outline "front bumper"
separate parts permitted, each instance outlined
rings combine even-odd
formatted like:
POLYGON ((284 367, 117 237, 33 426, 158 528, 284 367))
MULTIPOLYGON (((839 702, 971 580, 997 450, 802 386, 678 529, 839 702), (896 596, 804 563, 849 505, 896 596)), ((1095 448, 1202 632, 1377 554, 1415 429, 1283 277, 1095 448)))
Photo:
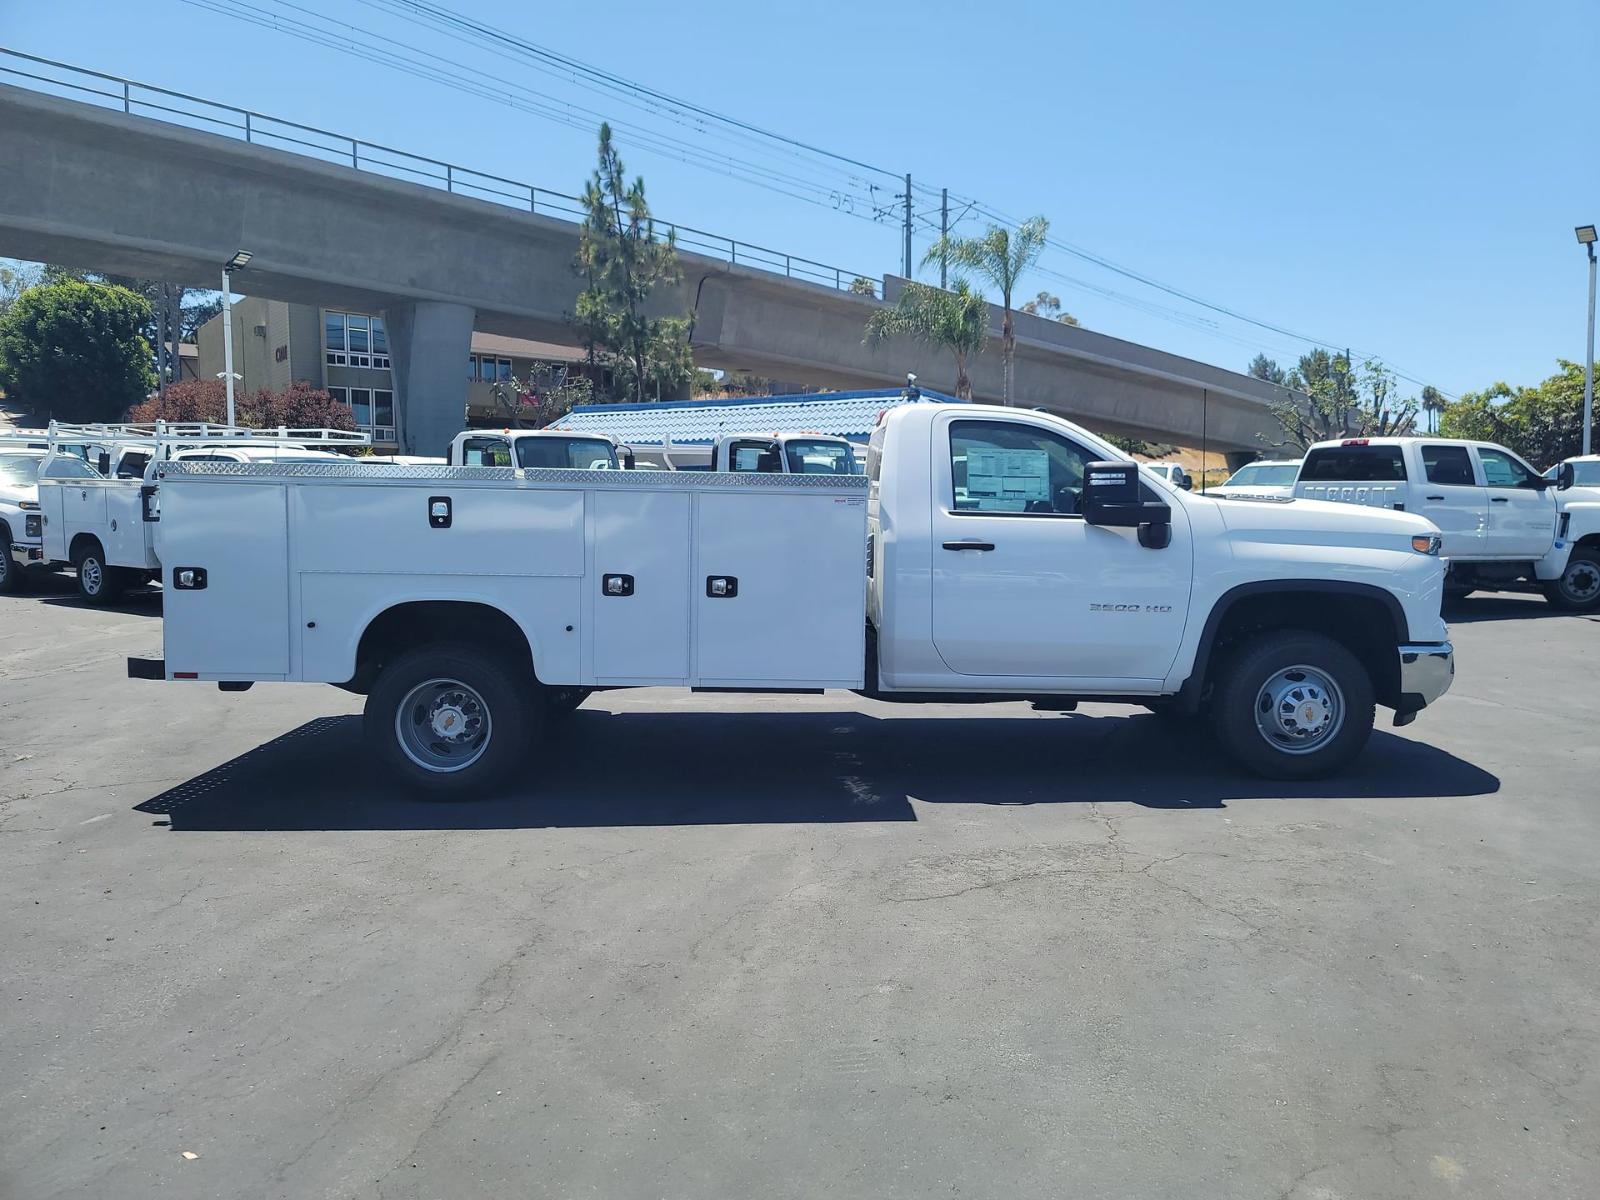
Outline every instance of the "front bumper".
POLYGON ((44 565, 42 543, 38 542, 33 543, 12 541, 9 547, 9 555, 14 564, 23 568, 39 567, 44 565))
POLYGON ((1414 714, 1442 697, 1450 688, 1454 679, 1453 645, 1448 642, 1423 644, 1403 645, 1398 648, 1400 664, 1400 703, 1396 706, 1397 722, 1414 714))

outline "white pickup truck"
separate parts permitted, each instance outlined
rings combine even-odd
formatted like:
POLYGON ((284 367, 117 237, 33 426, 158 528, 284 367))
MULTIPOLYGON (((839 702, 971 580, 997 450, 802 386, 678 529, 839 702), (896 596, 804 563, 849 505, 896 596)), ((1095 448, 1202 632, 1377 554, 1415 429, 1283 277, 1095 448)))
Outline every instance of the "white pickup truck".
POLYGON ((1148 478, 1093 434, 1045 413, 924 403, 889 410, 873 433, 863 475, 429 468, 164 462, 155 468, 160 495, 156 542, 166 588, 163 659, 129 661, 133 678, 213 681, 237 691, 256 681, 322 681, 362 694, 373 755, 418 790, 461 794, 489 786, 535 745, 544 721, 593 689, 657 685, 761 691, 848 689, 888 702, 1027 700, 1062 711, 1087 698, 1208 714, 1219 741, 1245 766, 1272 777, 1309 777, 1342 767, 1366 744, 1378 703, 1404 725, 1451 686, 1454 656, 1440 612, 1443 573, 1436 531, 1417 516, 1338 505, 1205 498, 1148 478))
POLYGON ((448 464, 452 466, 493 467, 532 469, 586 469, 607 470, 630 469, 634 466, 633 453, 608 435, 550 429, 504 429, 500 430, 467 430, 455 436, 448 450, 448 464))
POLYGON ((1429 521, 1442 532, 1442 555, 1448 562, 1447 592, 1453 597, 1521 582, 1537 584, 1552 604, 1568 610, 1590 610, 1600 606, 1600 503, 1584 489, 1573 490, 1573 470, 1567 463, 1545 478, 1509 449, 1492 443, 1418 437, 1337 440, 1316 444, 1307 451, 1295 484, 1295 496, 1416 513, 1429 521))

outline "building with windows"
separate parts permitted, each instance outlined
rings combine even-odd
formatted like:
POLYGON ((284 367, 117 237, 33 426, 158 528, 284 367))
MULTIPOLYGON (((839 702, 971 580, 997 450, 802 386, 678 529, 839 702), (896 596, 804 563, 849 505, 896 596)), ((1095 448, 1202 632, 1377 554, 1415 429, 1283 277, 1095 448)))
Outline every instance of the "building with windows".
MULTIPOLYGON (((387 330, 382 316, 244 296, 232 305, 236 388, 242 393, 262 389, 281 391, 297 380, 309 383, 350 407, 357 429, 371 434, 375 448, 388 452, 398 448, 397 387, 390 358, 387 330)), ((468 388, 462 426, 501 424, 507 414, 494 385, 526 380, 534 371, 582 370, 584 355, 581 349, 475 331, 466 365, 468 388)), ((198 330, 198 378, 218 378, 224 370, 223 315, 219 315, 198 330)))

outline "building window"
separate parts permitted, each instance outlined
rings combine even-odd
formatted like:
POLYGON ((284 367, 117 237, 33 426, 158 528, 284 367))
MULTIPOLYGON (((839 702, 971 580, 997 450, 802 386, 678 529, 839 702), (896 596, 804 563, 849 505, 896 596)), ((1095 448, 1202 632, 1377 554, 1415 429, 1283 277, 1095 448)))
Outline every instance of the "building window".
POLYGON ((340 403, 348 406, 350 402, 347 388, 339 386, 330 386, 325 389, 331 398, 340 403))
POLYGON ((366 315, 327 310, 325 314, 325 360, 328 365, 381 369, 390 369, 386 329, 381 318, 366 315))
POLYGON ((359 388, 349 388, 349 395, 353 418, 358 427, 369 428, 372 423, 371 389, 359 388))
POLYGON ((479 382, 492 383, 498 381, 510 381, 514 378, 512 360, 493 356, 479 355, 469 355, 468 374, 468 382, 479 382))
POLYGON ((389 390, 375 390, 373 393, 374 425, 380 428, 388 428, 391 432, 395 423, 394 418, 393 391, 389 390))

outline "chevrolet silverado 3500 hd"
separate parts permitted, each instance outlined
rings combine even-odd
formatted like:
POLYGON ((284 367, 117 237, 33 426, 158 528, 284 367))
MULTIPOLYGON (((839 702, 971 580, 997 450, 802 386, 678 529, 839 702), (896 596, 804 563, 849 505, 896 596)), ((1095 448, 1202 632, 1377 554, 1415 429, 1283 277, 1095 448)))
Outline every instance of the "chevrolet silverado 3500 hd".
POLYGON ((528 752, 548 717, 597 688, 657 686, 799 692, 846 688, 887 702, 1028 700, 1065 710, 1084 698, 1208 715, 1219 742, 1246 766, 1272 777, 1308 777, 1341 768, 1365 745, 1379 703, 1403 725, 1451 686, 1454 656, 1440 612, 1443 571, 1436 529, 1412 514, 1306 501, 1212 500, 1153 479, 1089 432, 1045 413, 923 402, 888 410, 868 445, 868 476, 164 462, 158 463, 155 542, 166 588, 163 660, 130 660, 133 677, 213 681, 237 691, 254 681, 322 681, 364 694, 371 750, 402 782, 440 794, 472 793, 491 784, 528 752))

